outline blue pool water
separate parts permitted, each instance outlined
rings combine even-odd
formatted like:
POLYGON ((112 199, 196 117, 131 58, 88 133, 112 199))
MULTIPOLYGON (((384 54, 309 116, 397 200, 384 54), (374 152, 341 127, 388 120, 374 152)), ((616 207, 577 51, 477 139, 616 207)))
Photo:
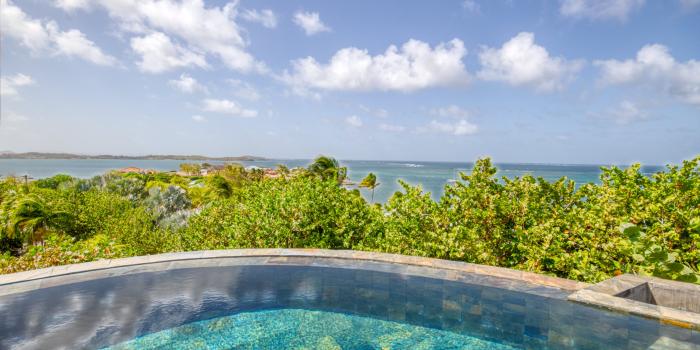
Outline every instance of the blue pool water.
POLYGON ((132 348, 185 349, 224 349, 338 349, 351 350, 388 349, 510 349, 627 349, 696 349, 700 341, 700 333, 627 314, 620 314, 567 301, 567 291, 495 277, 405 265, 343 259, 317 259, 305 257, 259 258, 179 261, 102 270, 62 277, 78 280, 67 284, 58 283, 61 276, 27 283, 40 283, 40 288, 23 292, 5 293, 16 286, 0 286, 0 349, 15 350, 132 348))
POLYGON ((436 329, 340 313, 299 309, 280 309, 254 312, 248 312, 192 323, 140 337, 111 347, 110 350, 151 349, 207 349, 211 350, 228 349, 315 349, 324 350, 423 349, 446 350, 450 349, 471 350, 514 350, 514 347, 474 337, 436 329))

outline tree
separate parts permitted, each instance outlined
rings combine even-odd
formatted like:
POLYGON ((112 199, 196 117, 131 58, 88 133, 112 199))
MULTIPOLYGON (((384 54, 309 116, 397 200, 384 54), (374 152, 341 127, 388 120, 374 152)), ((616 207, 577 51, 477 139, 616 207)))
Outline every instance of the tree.
POLYGON ((290 170, 286 165, 282 164, 278 164, 276 168, 278 174, 283 178, 287 178, 290 174, 290 170))
POLYGON ((8 232, 11 237, 16 238, 20 238, 24 241, 31 241, 32 243, 42 239, 48 231, 65 227, 67 223, 73 216, 67 212, 59 210, 52 210, 46 202, 41 198, 32 194, 18 200, 14 205, 11 212, 8 232))
POLYGON ((315 159, 313 163, 309 165, 308 170, 313 174, 320 177, 325 180, 331 179, 335 179, 339 185, 343 183, 347 176, 347 168, 340 166, 338 161, 334 158, 325 156, 320 156, 315 159))
POLYGON ((190 163, 183 163, 181 164, 180 165, 180 170, 184 173, 190 176, 195 176, 200 175, 201 170, 202 168, 200 164, 190 163))
POLYGON ((229 181, 225 178, 221 176, 217 175, 209 176, 205 179, 206 191, 209 197, 215 199, 228 198, 232 196, 234 191, 233 187, 229 181))
POLYGON ((363 188, 371 189, 371 202, 373 202, 373 199, 375 188, 379 186, 381 184, 377 182, 377 180, 376 175, 370 172, 361 182, 358 187, 365 187, 363 188))

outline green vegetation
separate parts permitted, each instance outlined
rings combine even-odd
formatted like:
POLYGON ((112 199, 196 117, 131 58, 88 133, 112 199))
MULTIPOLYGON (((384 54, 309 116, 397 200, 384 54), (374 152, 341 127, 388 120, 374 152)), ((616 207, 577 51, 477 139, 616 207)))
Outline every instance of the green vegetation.
POLYGON ((377 182, 376 174, 370 173, 360 182, 359 187, 363 187, 371 190, 371 202, 373 202, 374 192, 377 186, 378 187, 380 183, 377 182))
MULTIPOLYGON (((479 159, 470 174, 461 174, 461 180, 448 186, 438 203, 419 187, 401 183, 403 189, 383 204, 370 204, 356 191, 343 186, 347 172, 334 158, 319 157, 306 169, 290 169, 280 166, 273 175, 260 169, 247 170, 236 163, 214 169, 207 165, 185 166, 188 176, 165 173, 147 174, 108 174, 85 180, 62 175, 27 183, 11 178, 0 181, 0 271, 6 273, 61 264, 161 252, 209 249, 289 247, 369 250, 456 260, 526 270, 594 283, 619 273, 640 273, 693 282, 700 282, 700 156, 648 177, 640 173, 638 164, 625 169, 603 167, 599 184, 576 184, 565 178, 552 182, 530 176, 497 179, 490 159, 479 159), (209 169, 206 176, 200 175, 200 169, 209 169)), ((378 184, 371 173, 359 185, 373 190, 378 184)))

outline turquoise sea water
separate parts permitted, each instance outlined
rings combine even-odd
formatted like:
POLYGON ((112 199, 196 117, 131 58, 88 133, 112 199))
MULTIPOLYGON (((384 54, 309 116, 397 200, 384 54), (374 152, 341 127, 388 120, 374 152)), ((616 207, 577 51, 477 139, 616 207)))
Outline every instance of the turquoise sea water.
POLYGON ((113 346, 110 350, 145 349, 207 349, 211 350, 226 349, 278 349, 299 350, 306 349, 331 350, 410 349, 419 350, 423 349, 444 350, 452 349, 469 350, 509 350, 516 349, 510 346, 456 333, 400 323, 339 313, 298 309, 281 309, 243 313, 197 322, 150 334, 113 346))
MULTIPOLYGON (((375 190, 374 201, 384 202, 396 191, 400 190, 399 179, 415 185, 419 184, 437 200, 442 195, 444 186, 459 177, 459 172, 470 171, 473 163, 438 162, 372 161, 350 160, 340 162, 348 168, 348 173, 351 180, 358 182, 370 171, 376 174, 381 185, 375 190)), ((28 175, 34 178, 42 178, 61 173, 83 178, 95 176, 111 170, 132 166, 163 171, 176 170, 183 161, 173 160, 46 160, 0 159, 0 176, 16 175, 17 176, 28 175)), ((565 176, 579 183, 599 182, 600 166, 596 165, 521 164, 495 164, 499 170, 497 175, 511 178, 528 174, 539 176, 551 181, 565 176)), ((307 166, 311 160, 268 160, 266 161, 241 162, 244 166, 274 167, 278 164, 284 164, 290 167, 307 166)), ((649 174, 662 170, 664 167, 652 166, 644 166, 642 172, 649 174)), ((362 189, 363 194, 369 199, 369 191, 362 189)))

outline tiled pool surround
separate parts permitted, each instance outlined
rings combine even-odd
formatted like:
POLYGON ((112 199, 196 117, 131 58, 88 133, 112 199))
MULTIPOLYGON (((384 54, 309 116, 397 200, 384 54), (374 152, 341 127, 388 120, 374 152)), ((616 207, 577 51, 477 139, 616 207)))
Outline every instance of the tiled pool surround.
POLYGON ((577 302, 657 320, 662 323, 700 331, 700 285, 666 280, 650 277, 625 274, 615 277, 592 286, 587 287, 571 294, 567 299, 577 302))
POLYGON ((374 253, 344 251, 265 249, 176 253, 73 265, 0 276, 0 348, 97 348, 184 324, 245 311, 280 308, 315 309, 348 313, 442 329, 499 341, 523 348, 540 349, 700 349, 700 334, 696 329, 679 327, 627 313, 612 312, 567 300, 573 293, 594 287, 583 283, 513 270, 439 260, 374 253))

